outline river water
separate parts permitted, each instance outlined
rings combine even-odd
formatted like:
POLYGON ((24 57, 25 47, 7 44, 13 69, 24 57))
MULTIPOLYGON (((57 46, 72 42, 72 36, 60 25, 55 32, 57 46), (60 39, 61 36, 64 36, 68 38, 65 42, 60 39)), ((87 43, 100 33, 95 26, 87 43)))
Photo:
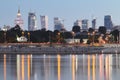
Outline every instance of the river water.
POLYGON ((83 55, 58 55, 30 55, 32 54, 24 55, 10 55, 2 54, 4 55, 0 55, 0 80, 120 80, 120 54, 103 54, 83 55))

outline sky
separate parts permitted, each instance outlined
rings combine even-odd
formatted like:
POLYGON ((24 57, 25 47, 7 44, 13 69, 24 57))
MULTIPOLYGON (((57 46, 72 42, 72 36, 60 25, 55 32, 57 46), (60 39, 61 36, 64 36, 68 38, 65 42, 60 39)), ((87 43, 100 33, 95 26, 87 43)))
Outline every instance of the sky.
POLYGON ((81 20, 83 19, 87 19, 89 20, 89 24, 91 25, 91 21, 94 16, 97 20, 97 26, 101 26, 104 25, 104 16, 107 15, 111 15, 112 17, 113 23, 116 25, 120 25, 120 4, 120 0, 1 0, 0 5, 0 25, 1 29, 4 25, 9 25, 14 27, 15 26, 14 21, 16 17, 19 6, 20 7, 22 18, 24 21, 24 29, 27 30, 28 26, 28 13, 31 12, 35 12, 37 17, 37 22, 39 29, 41 28, 40 23, 40 15, 47 15, 49 19, 49 25, 48 29, 50 30, 54 30, 53 18, 56 17, 60 17, 58 18, 64 19, 64 23, 66 30, 70 31, 71 29, 72 31, 73 24, 77 19, 81 20))

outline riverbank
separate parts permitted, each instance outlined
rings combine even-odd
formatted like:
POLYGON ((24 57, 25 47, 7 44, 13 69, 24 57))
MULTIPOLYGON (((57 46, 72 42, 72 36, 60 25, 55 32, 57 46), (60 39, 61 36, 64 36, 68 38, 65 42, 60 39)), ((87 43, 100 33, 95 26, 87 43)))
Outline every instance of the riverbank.
POLYGON ((78 46, 80 47, 76 46, 77 47, 73 46, 75 47, 12 47, 0 48, 0 53, 26 53, 41 54, 57 54, 55 53, 59 54, 57 53, 64 54, 84 54, 82 53, 86 54, 95 53, 100 53, 103 48, 104 47, 82 47, 78 46))
POLYGON ((13 54, 19 54, 17 53, 22 54, 107 54, 120 53, 120 48, 119 50, 120 45, 116 44, 108 44, 101 46, 97 46, 81 45, 67 45, 69 44, 65 45, 58 44, 54 45, 56 44, 52 45, 44 44, 31 43, 33 44, 29 43, 9 43, 5 44, 0 44, 0 53, 13 54))

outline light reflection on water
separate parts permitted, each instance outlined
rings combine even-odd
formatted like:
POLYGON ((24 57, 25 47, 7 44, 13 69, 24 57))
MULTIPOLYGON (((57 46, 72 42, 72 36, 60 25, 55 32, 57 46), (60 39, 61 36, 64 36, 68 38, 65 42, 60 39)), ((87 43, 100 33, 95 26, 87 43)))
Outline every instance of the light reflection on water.
POLYGON ((120 78, 119 73, 120 75, 120 54, 105 54, 97 55, 99 54, 89 55, 9 55, 3 54, 5 55, 0 55, 0 80, 119 80, 120 78))

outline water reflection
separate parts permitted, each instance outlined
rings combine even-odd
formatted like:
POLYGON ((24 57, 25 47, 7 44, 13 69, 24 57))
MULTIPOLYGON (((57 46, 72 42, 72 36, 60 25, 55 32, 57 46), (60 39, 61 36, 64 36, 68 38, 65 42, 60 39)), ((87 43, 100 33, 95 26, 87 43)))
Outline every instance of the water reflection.
POLYGON ((20 56, 22 57, 21 65, 22 67, 22 71, 21 69, 22 73, 22 80, 24 80, 24 74, 25 76, 24 72, 25 74, 24 69, 24 55, 20 56))
POLYGON ((21 80, 20 77, 20 55, 17 55, 17 80, 21 80))
POLYGON ((72 80, 75 80, 75 55, 72 55, 72 80))
POLYGON ((103 59, 103 54, 99 56, 99 68, 100 80, 103 80, 103 73, 104 75, 103 70, 103 63, 104 65, 103 61, 104 57, 103 59))
POLYGON ((0 73, 1 80, 115 80, 119 80, 120 76, 119 77, 120 71, 120 62, 119 60, 120 56, 119 54, 115 54, 111 55, 112 54, 90 55, 8 55, 4 54, 3 56, 0 56, 0 64, 2 65, 3 63, 3 66, 1 66, 0 67, 1 72, 0 73))
POLYGON ((59 55, 57 55, 57 60, 58 66, 57 64, 58 68, 58 80, 61 80, 61 56, 59 55))
POLYGON ((31 70, 31 66, 30 61, 31 63, 30 55, 28 55, 28 80, 30 80, 30 76, 31 70))
POLYGON ((6 80, 6 54, 4 54, 4 80, 6 80))
POLYGON ((95 78, 96 72, 95 68, 96 64, 95 63, 96 59, 94 58, 97 56, 93 55, 92 56, 92 76, 93 74, 92 78, 94 79, 91 80, 97 80, 95 78))

